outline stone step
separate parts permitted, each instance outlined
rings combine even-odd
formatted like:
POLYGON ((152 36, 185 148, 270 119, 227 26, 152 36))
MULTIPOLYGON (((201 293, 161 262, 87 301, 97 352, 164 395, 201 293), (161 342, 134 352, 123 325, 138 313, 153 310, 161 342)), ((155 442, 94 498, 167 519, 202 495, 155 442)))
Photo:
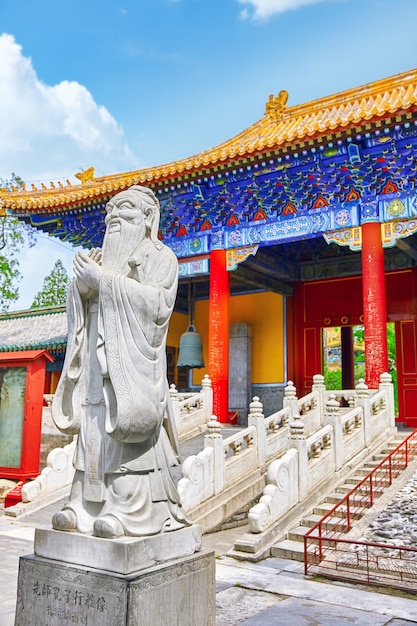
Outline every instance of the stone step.
MULTIPOLYGON (((335 492, 326 496, 325 501, 327 503, 331 503, 334 505, 342 500, 346 494, 335 492)), ((356 493, 348 498, 351 505, 357 503, 360 505, 365 498, 368 497, 368 493, 365 491, 362 493, 356 493)))
MULTIPOLYGON (((387 465, 380 468, 374 473, 373 478, 373 482, 376 483, 382 479, 388 480, 390 475, 390 469, 387 463, 387 465)), ((349 480, 354 482, 357 484, 363 480, 369 474, 371 470, 367 468, 362 467, 357 470, 353 476, 351 476, 349 480)), ((404 463, 392 463, 391 467, 391 471, 397 474, 404 470, 404 463)))
POLYGON ((359 482, 366 476, 370 473, 371 469, 362 466, 355 471, 355 473, 352 478, 358 482, 359 482))
MULTIPOLYGON (((345 532, 346 528, 346 518, 333 517, 326 521, 325 524, 326 529, 333 533, 336 531, 341 532, 345 532)), ((301 522, 301 526, 305 528, 311 528, 321 520, 323 516, 319 515, 311 514, 309 517, 303 518, 301 522)), ((285 538, 284 536, 279 539, 285 538)))
POLYGON ((314 512, 309 513, 307 512, 305 517, 304 515, 302 519, 301 518, 300 524, 304 526, 312 526, 314 525, 322 519, 322 516, 312 513, 314 512))
MULTIPOLYGON (((350 504, 354 503, 363 504, 370 498, 369 488, 370 484, 366 484, 358 487, 352 496, 349 497, 350 504)), ((372 494, 373 500, 377 500, 384 492, 386 488, 386 484, 377 484, 379 485, 372 484, 372 494)), ((343 485, 339 486, 341 487, 337 487, 337 493, 339 493, 341 497, 342 500, 355 486, 349 485, 352 489, 348 489, 343 485)))
MULTIPOLYGON (((310 528, 320 521, 323 517, 322 515, 312 513, 302 518, 301 523, 300 521, 301 526, 310 528)), ((335 518, 331 520, 328 521, 329 525, 336 525, 341 520, 339 520, 335 518)))
MULTIPOLYGON (((356 488, 357 483, 351 483, 347 484, 341 485, 336 488, 336 493, 338 493, 341 499, 349 493, 356 488)), ((369 493, 369 484, 365 484, 356 489, 355 495, 354 497, 360 498, 361 496, 366 497, 369 493)), ((373 492, 373 496, 377 498, 383 493, 386 487, 385 485, 372 485, 373 492)))
MULTIPOLYGON (((326 527, 322 529, 322 537, 327 537, 325 536, 333 537, 335 532, 341 533, 342 532, 346 532, 347 528, 346 521, 347 520, 340 519, 336 520, 333 520, 324 526, 326 527)), ((313 527, 311 526, 300 525, 289 530, 287 534, 287 539, 294 541, 303 541, 306 533, 313 527)), ((285 538, 282 538, 281 541, 285 539, 285 538)))
POLYGON ((334 503, 324 502, 322 502, 313 508, 313 513, 320 515, 322 517, 327 514, 331 510, 334 508, 334 503))
POLYGON ((271 547, 271 556, 276 557, 294 560, 304 562, 304 543, 301 541, 296 541, 288 539, 282 541, 275 544, 271 547))
POLYGON ((309 526, 296 526, 288 531, 287 535, 287 539, 294 541, 298 541, 302 542, 304 538, 305 533, 311 529, 311 527, 309 526))
MULTIPOLYGON (((336 487, 336 492, 342 495, 342 496, 348 493, 357 487, 358 483, 353 481, 351 482, 347 482, 340 485, 336 487)), ((364 485, 363 487, 359 488, 359 493, 368 491, 364 485)))
MULTIPOLYGON (((329 513, 335 506, 333 503, 322 502, 313 509, 313 512, 322 516, 323 517, 329 513)), ((359 505, 357 507, 350 505, 349 509, 350 515, 352 520, 360 518, 364 512, 363 507, 359 505)), ((338 508, 337 514, 334 514, 335 518, 340 518, 344 519, 346 516, 346 505, 338 508)))
POLYGON ((333 493, 331 493, 326 496, 325 501, 331 503, 336 504, 345 497, 346 493, 349 493, 349 491, 343 492, 336 491, 333 493))
MULTIPOLYGON (((387 456, 386 454, 382 455, 381 454, 381 458, 375 459, 375 467, 385 460, 387 456)), ((405 464, 398 458, 396 458, 392 460, 392 463, 400 466, 405 464)))
POLYGON ((362 468, 359 468, 359 470, 357 470, 352 474, 345 479, 344 483, 340 483, 343 484, 349 483, 356 486, 365 479, 369 472, 361 471, 362 468))
POLYGON ((386 456, 388 455, 401 444, 404 442, 404 438, 399 438, 401 439, 396 439, 389 441, 383 449, 378 452, 381 454, 385 454, 386 456))
MULTIPOLYGON (((361 481, 366 475, 371 473, 376 467, 371 469, 362 467, 356 470, 354 474, 349 477, 350 480, 356 481, 359 476, 361 481)), ((384 473, 388 474, 389 470, 389 464, 385 464, 377 469, 374 475, 382 476, 384 473)), ((393 463, 392 468, 399 464, 393 463)), ((401 464, 398 465, 401 467, 401 464)))
POLYGON ((370 468, 369 469, 369 471, 372 471, 378 464, 379 463, 375 460, 369 460, 363 464, 362 469, 370 468))

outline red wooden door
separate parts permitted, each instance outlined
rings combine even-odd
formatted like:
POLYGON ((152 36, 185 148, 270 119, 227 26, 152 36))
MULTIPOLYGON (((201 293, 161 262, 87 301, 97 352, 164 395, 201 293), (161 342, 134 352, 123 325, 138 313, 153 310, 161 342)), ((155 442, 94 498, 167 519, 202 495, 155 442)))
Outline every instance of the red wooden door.
POLYGON ((398 390, 398 398, 400 421, 406 422, 408 427, 417 428, 417 324, 416 320, 396 321, 396 340, 397 362, 398 390))

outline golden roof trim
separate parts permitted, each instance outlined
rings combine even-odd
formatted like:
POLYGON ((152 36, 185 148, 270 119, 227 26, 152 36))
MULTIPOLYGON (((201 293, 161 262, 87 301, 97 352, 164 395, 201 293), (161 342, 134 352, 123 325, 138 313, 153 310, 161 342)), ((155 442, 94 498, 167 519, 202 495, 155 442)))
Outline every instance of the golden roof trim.
POLYGON ((227 161, 263 152, 296 142, 307 141, 315 136, 354 126, 408 109, 417 103, 417 68, 406 72, 309 102, 290 107, 286 106, 288 94, 283 90, 276 97, 270 96, 266 105, 264 117, 234 137, 214 147, 193 156, 163 165, 124 173, 95 178, 93 167, 76 175, 81 181, 81 185, 71 185, 67 180, 67 186, 51 184, 51 189, 42 184, 42 190, 35 189, 7 192, 0 191, 3 207, 12 211, 53 208, 83 201, 111 193, 135 184, 149 184, 171 177, 221 164, 227 161))

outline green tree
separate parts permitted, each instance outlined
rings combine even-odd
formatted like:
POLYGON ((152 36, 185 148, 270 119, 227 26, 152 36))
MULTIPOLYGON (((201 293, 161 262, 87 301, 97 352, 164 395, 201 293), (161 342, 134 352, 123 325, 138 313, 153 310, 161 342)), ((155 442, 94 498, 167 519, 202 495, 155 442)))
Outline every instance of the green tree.
MULTIPOLYGON (((19 270, 19 254, 26 242, 31 248, 36 242, 35 229, 14 217, 2 216, 0 218, 0 312, 7 312, 12 304, 18 299, 19 295, 18 284, 22 276, 19 270)), ((10 180, 5 180, 0 178, 0 190, 5 190, 9 191, 24 188, 24 184, 20 177, 13 173, 10 180)), ((1 205, 1 195, 0 197, 0 207, 1 205)))
POLYGON ((67 296, 68 288, 70 283, 70 279, 66 270, 61 260, 58 259, 49 275, 44 280, 43 286, 34 299, 31 308, 39 308, 43 307, 65 305, 67 296))

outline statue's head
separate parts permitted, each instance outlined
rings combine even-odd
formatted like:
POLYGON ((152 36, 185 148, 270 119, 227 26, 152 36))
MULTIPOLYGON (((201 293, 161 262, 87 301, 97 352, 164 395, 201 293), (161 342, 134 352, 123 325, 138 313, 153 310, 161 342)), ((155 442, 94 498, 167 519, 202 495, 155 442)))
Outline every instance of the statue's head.
POLYGON ((135 185, 115 195, 107 204, 106 209, 107 213, 105 218, 106 230, 103 247, 103 264, 111 265, 115 262, 121 262, 126 263, 142 239, 149 238, 159 250, 161 246, 158 237, 160 210, 159 202, 151 189, 137 185, 135 185))
POLYGON ((111 221, 112 215, 116 210, 119 214, 119 219, 124 219, 130 221, 134 221, 134 214, 141 213, 143 214, 146 230, 146 235, 153 240, 158 240, 158 234, 160 211, 160 206, 156 197, 151 189, 143 186, 135 185, 115 195, 108 203, 106 207, 107 214, 105 219, 106 225, 111 221))

